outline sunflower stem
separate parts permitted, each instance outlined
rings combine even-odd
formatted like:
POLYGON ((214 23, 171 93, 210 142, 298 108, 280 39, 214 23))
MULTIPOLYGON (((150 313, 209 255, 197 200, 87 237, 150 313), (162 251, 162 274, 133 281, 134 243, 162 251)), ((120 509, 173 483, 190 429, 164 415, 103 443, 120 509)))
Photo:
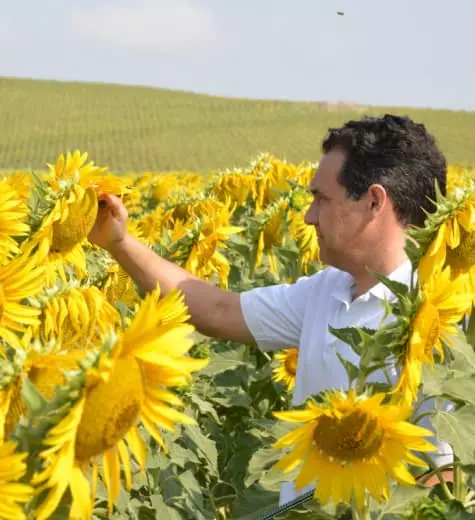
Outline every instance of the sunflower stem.
POLYGON ((441 488, 444 493, 444 494, 448 500, 453 500, 454 496, 448 487, 446 482, 445 481, 441 471, 440 467, 433 467, 433 464, 430 458, 425 453, 421 453, 422 457, 432 469, 435 475, 438 477, 441 488))
POLYGON ((422 485, 427 481, 434 475, 435 475, 437 470, 438 469, 441 472, 447 469, 451 469, 457 466, 458 465, 457 463, 453 464, 449 463, 438 467, 439 468, 435 469, 433 469, 425 473, 424 473, 419 477, 417 477, 417 483, 422 485))
POLYGON ((417 424, 422 418, 429 416, 433 416, 434 415, 434 411, 432 410, 433 411, 428 411, 421 413, 414 417, 415 418, 411 421, 413 424, 417 424))
POLYGON ((355 501, 353 502, 352 509, 352 515, 354 520, 371 520, 370 510, 369 509, 368 505, 368 501, 366 500, 364 505, 361 507, 358 506, 355 501))
POLYGON ((356 393, 356 395, 361 395, 364 391, 366 383, 366 376, 365 371, 360 369, 358 375, 357 381, 355 389, 356 393))
POLYGON ((466 476, 462 469, 461 464, 455 464, 453 469, 454 479, 454 498, 463 503, 467 493, 466 476))

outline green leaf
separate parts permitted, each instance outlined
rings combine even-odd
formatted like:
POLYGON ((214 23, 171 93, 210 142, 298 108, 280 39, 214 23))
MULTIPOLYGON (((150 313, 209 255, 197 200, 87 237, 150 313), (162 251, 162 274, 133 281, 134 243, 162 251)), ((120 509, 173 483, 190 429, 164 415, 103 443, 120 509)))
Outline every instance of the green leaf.
POLYGON ((171 462, 182 468, 184 468, 187 463, 194 463, 199 464, 199 460, 196 454, 192 451, 188 449, 184 448, 176 442, 169 443, 169 454, 171 462))
POLYGON ((395 514, 402 514, 407 508, 409 503, 423 497, 427 497, 431 490, 430 488, 414 487, 409 487, 398 485, 391 495, 388 501, 380 511, 380 514, 385 514, 380 518, 385 518, 386 515, 395 514))
POLYGON ((205 458, 212 474, 216 476, 219 474, 218 465, 218 455, 215 441, 208 438, 203 434, 198 426, 184 425, 183 428, 183 438, 188 439, 198 453, 201 453, 205 458))
POLYGON ((267 490, 258 484, 256 484, 245 490, 239 498, 238 502, 231 512, 231 520, 255 520, 272 508, 277 507, 279 500, 280 492, 267 490))
POLYGON ((223 406, 227 408, 236 407, 250 408, 251 402, 249 395, 241 388, 229 388, 217 387, 218 395, 210 397, 210 400, 223 406))
POLYGON ((423 389, 425 395, 430 396, 438 396, 443 394, 442 385, 444 380, 447 376, 449 372, 448 368, 440 365, 435 365, 431 367, 426 365, 423 366, 422 381, 423 389))
POLYGON ((469 513, 465 508, 462 503, 456 500, 451 500, 448 504, 447 518, 451 520, 473 520, 474 518, 473 514, 469 513))
POLYGON ((472 346, 467 342, 462 332, 460 330, 458 335, 450 337, 450 345, 454 361, 451 362, 450 367, 451 369, 465 372, 475 373, 475 353, 472 346))
POLYGON ((475 460, 474 446, 473 441, 475 437, 475 405, 468 405, 452 413, 437 411, 431 419, 431 421, 437 433, 437 438, 447 442, 452 446, 457 456, 463 464, 473 464, 475 460))
MULTIPOLYGON (((172 507, 168 506, 165 502, 163 498, 160 494, 155 494, 150 497, 150 500, 156 512, 152 518, 153 520, 157 519, 164 520, 183 520, 182 516, 177 510, 172 507)), ((139 517, 142 518, 142 516, 139 517)))
POLYGON ((200 375, 213 376, 219 374, 228 370, 232 370, 238 366, 242 366, 244 363, 241 361, 234 359, 228 359, 224 358, 219 355, 216 355, 211 359, 209 363, 205 368, 200 371, 200 375))
POLYGON ((188 470, 179 475, 179 480, 183 487, 185 501, 182 505, 188 510, 193 512, 193 518, 197 520, 206 519, 203 497, 203 491, 191 470, 188 470))
POLYGON ((28 410, 30 416, 36 415, 46 406, 47 402, 45 399, 37 389, 35 385, 26 377, 23 382, 22 387, 21 393, 26 403, 28 410))
POLYGON ((200 398, 196 393, 192 392, 189 396, 190 401, 195 405, 196 405, 201 415, 205 415, 209 414, 217 423, 221 423, 218 415, 215 409, 210 402, 200 398))
POLYGON ((243 365, 245 365, 245 361, 244 357, 246 350, 245 346, 241 346, 237 348, 231 348, 215 353, 212 357, 207 367, 200 371, 200 375, 214 376, 243 365))
POLYGON ((282 471, 274 469, 274 465, 282 458, 282 452, 278 450, 268 447, 264 447, 254 453, 250 460, 248 470, 248 474, 244 482, 246 486, 252 485, 258 481, 264 488, 275 491, 279 490, 282 482, 295 480, 301 468, 297 468, 293 471, 285 474, 282 471))
POLYGON ((409 287, 405 284, 394 280, 389 279, 388 277, 381 274, 375 271, 370 270, 372 276, 378 280, 384 285, 389 288, 394 295, 399 299, 407 296, 409 291, 409 287))
POLYGON ((349 387, 353 386, 352 385, 352 382, 356 380, 357 379, 359 374, 359 370, 354 364, 347 360, 338 352, 337 351, 337 356, 344 368, 348 377, 349 383, 349 387))
POLYGON ((452 399, 472 404, 475 404, 475 377, 471 376, 465 377, 456 377, 441 382, 441 388, 444 395, 452 399))
POLYGON ((342 328, 337 329, 329 325, 329 331, 335 336, 342 341, 350 345, 353 350, 360 356, 362 352, 362 339, 361 334, 359 329, 354 327, 342 328))

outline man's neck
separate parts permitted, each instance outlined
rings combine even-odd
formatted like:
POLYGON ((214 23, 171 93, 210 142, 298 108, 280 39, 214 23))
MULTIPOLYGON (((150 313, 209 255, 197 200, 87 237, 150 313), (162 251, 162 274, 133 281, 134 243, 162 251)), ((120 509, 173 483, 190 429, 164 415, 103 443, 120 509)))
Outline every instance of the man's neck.
POLYGON ((363 265, 363 268, 357 272, 352 273, 354 280, 354 288, 353 297, 355 299, 365 293, 380 282, 371 275, 371 270, 385 276, 389 275, 409 259, 403 250, 401 253, 382 259, 370 261, 363 265))

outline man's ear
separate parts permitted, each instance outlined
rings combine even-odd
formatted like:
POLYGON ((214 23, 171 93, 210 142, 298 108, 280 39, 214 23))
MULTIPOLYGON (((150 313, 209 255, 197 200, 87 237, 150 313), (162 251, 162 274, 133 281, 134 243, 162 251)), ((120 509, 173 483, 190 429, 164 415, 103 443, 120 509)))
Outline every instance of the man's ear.
POLYGON ((381 212, 385 206, 388 198, 387 193, 384 187, 379 184, 373 184, 368 188, 367 197, 368 209, 374 217, 381 212))

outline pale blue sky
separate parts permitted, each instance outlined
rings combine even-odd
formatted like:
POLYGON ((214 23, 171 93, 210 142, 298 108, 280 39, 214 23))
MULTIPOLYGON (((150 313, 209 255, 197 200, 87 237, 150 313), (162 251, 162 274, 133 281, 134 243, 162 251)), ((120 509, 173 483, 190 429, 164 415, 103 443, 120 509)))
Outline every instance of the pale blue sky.
POLYGON ((379 105, 422 106, 475 110, 475 0, 141 0, 0 0, 0 76, 13 76, 125 83, 158 86, 229 96, 335 102, 340 100, 379 105), (346 12, 344 16, 336 15, 339 10, 346 12))

